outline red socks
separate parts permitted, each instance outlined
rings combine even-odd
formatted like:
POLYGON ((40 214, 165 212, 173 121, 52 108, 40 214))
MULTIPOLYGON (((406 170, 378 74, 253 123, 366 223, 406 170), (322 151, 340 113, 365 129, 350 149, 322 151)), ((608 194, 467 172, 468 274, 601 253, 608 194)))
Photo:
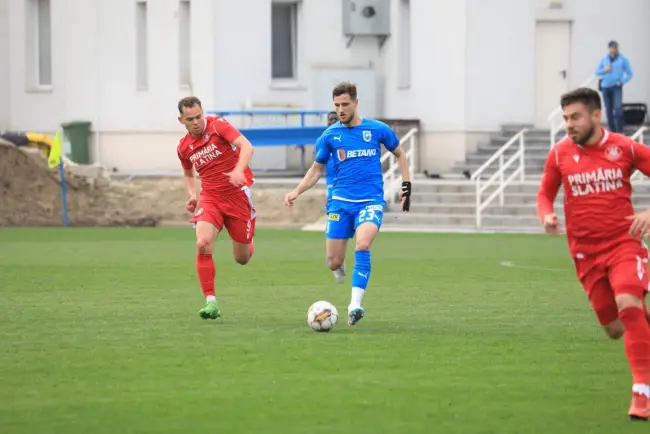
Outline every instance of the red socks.
POLYGON ((211 254, 204 254, 198 253, 196 259, 196 265, 199 282, 202 290, 205 296, 215 296, 215 268, 212 256, 211 254))
POLYGON ((625 329, 624 341, 626 354, 629 362, 633 378, 634 384, 650 384, 650 325, 647 319, 645 310, 637 307, 630 307, 620 311, 619 316, 625 329))

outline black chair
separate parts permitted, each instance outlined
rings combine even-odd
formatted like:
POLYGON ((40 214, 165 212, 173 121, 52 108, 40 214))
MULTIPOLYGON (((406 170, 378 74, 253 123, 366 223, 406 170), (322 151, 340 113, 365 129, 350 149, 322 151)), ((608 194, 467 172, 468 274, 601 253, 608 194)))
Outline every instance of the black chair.
POLYGON ((623 113, 625 125, 639 126, 646 123, 650 123, 650 117, 648 113, 647 105, 644 103, 623 103, 623 113))

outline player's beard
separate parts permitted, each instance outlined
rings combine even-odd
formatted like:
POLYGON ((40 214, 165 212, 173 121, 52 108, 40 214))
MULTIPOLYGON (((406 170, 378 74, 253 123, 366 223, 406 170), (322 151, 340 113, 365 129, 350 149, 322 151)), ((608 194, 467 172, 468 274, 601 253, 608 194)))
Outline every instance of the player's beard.
POLYGON ((578 137, 579 141, 578 142, 579 145, 586 145, 589 140, 594 134, 594 126, 592 125, 589 129, 582 137, 578 137))
POLYGON ((355 117, 357 113, 353 112, 346 116, 345 120, 341 120, 341 123, 344 125, 349 126, 355 117))
POLYGON ((576 144, 581 145, 586 145, 590 138, 593 136, 595 129, 593 125, 591 125, 590 129, 584 134, 580 136, 578 136, 576 141, 575 142, 576 144))

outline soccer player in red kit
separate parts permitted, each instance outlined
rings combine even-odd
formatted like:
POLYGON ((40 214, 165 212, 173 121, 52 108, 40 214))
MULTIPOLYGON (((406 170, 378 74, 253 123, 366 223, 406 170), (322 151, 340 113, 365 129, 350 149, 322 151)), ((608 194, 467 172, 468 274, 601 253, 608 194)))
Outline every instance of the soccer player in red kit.
POLYGON ((185 97, 178 102, 179 122, 184 125, 188 132, 179 143, 177 153, 184 171, 184 178, 189 197, 186 206, 187 210, 194 213, 190 221, 195 224, 197 245, 196 267, 200 285, 206 299, 206 306, 198 312, 202 319, 217 319, 220 315, 215 295, 215 267, 212 256, 214 243, 220 231, 225 227, 232 240, 234 260, 243 265, 249 262, 254 251, 253 238, 255 227, 255 213, 250 188, 253 182, 253 174, 249 166, 253 153, 253 146, 238 130, 221 117, 205 117, 200 100, 195 97, 185 97), (197 202, 195 171, 200 176, 201 190, 197 202))
POLYGON ((537 197, 537 212, 547 233, 554 234, 559 232, 558 219, 552 207, 560 186, 564 186, 564 206, 567 240, 577 275, 586 293, 598 320, 608 336, 613 339, 624 337, 624 345, 633 380, 632 401, 628 413, 631 420, 647 420, 650 415, 650 327, 646 311, 645 298, 648 289, 648 251, 641 237, 650 230, 650 210, 635 215, 631 200, 632 189, 630 178, 635 169, 650 176, 650 148, 636 143, 626 136, 608 131, 601 127, 601 102, 599 94, 593 89, 581 88, 562 95, 561 102, 568 136, 556 144, 549 153, 537 197))

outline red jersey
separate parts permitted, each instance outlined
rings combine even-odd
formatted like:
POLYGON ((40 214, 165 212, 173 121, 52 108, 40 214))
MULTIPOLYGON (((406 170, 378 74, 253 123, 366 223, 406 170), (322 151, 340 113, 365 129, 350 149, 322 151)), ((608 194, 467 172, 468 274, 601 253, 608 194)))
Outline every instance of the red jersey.
POLYGON ((600 142, 584 147, 573 143, 568 137, 557 143, 551 150, 547 158, 541 183, 537 196, 537 213, 541 220, 545 215, 553 213, 553 203, 560 186, 564 186, 564 206, 566 230, 570 250, 573 256, 595 254, 607 249, 614 243, 631 238, 628 232, 632 222, 625 218, 634 214, 631 198, 632 192, 630 177, 636 169, 650 176, 650 147, 636 143, 626 136, 604 130, 600 142))
MULTIPOLYGON (((217 193, 221 195, 227 195, 241 190, 230 182, 229 177, 224 174, 232 171, 239 161, 240 149, 231 144, 242 134, 223 118, 207 116, 205 129, 201 137, 195 137, 187 133, 180 142, 177 148, 177 153, 183 168, 187 170, 194 168, 201 179, 201 190, 207 193, 217 193)), ((248 167, 244 171, 247 181, 246 186, 251 186, 254 180, 252 170, 248 167)))

